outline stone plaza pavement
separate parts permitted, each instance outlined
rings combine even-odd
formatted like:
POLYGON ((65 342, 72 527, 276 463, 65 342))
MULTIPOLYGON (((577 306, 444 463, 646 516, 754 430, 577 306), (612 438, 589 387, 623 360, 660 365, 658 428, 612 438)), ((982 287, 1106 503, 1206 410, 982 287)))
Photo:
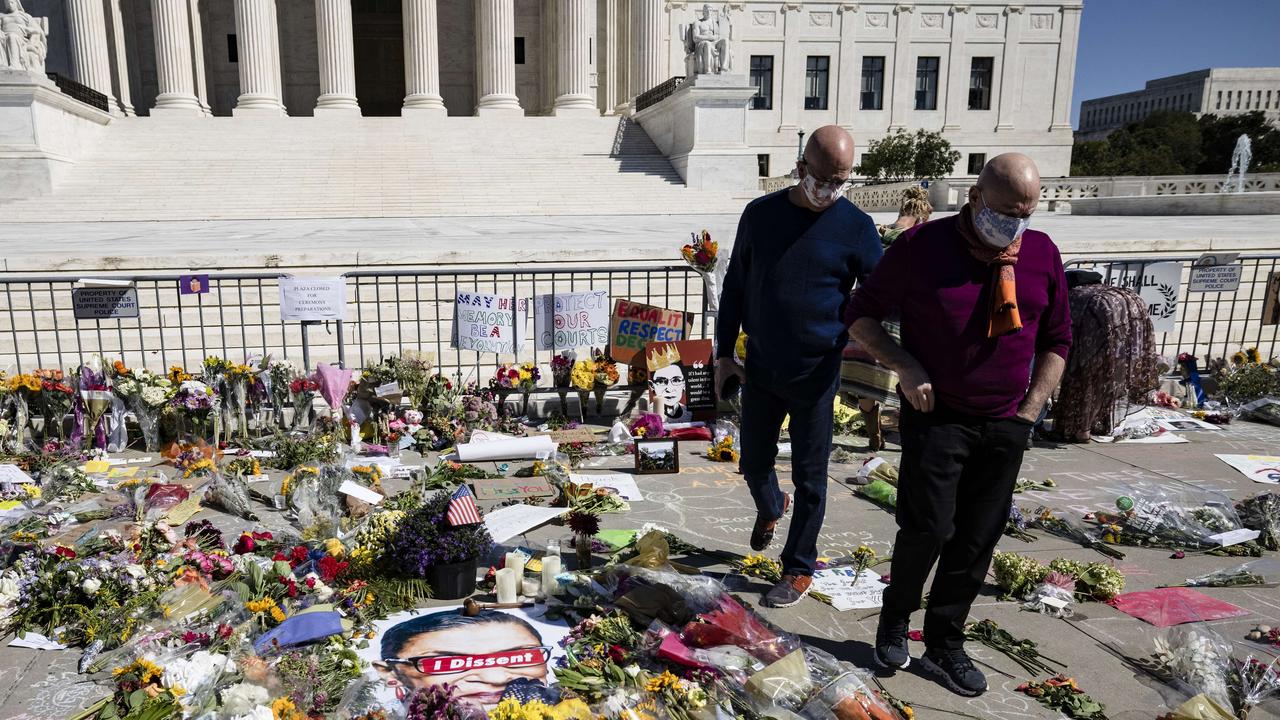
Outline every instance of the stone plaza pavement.
MULTIPOLYGON (((265 268, 340 269, 373 266, 558 264, 674 261, 690 232, 706 229, 728 249, 736 230, 738 215, 708 214, 671 209, 672 214, 592 215, 588 206, 580 216, 502 216, 501 196, 494 196, 494 216, 479 217, 289 220, 0 223, 0 272, 36 274, 55 272, 110 271, 137 273, 193 269, 260 270, 265 268)), ((1066 256, 1168 254, 1197 255, 1202 252, 1274 251, 1280 247, 1280 216, 1082 217, 1042 210, 1035 215, 1032 227, 1050 233, 1066 256)), ((895 213, 874 213, 877 223, 892 222, 895 213)))
MULTIPOLYGON (((1043 503, 1078 512, 1111 508, 1120 482, 1184 483, 1224 491, 1238 500, 1275 487, 1253 483, 1214 457, 1214 453, 1272 453, 1280 443, 1280 428, 1237 421, 1221 431, 1187 432, 1188 445, 1039 445, 1027 454, 1021 475, 1032 480, 1054 479, 1058 487, 1052 491, 1027 491, 1014 498, 1027 511, 1043 503)), ((1067 664, 1065 672, 1105 705, 1111 720, 1151 720, 1163 711, 1162 687, 1128 668, 1098 643, 1114 643, 1137 654, 1151 651, 1151 639, 1161 632, 1102 603, 1081 604, 1072 623, 1020 611, 1016 603, 997 601, 995 587, 988 585, 973 609, 972 619, 992 618, 1015 635, 1036 641, 1044 654, 1067 664)), ((632 503, 631 513, 604 516, 606 528, 637 528, 649 522, 668 527, 695 545, 746 553, 754 512, 747 488, 733 466, 711 463, 702 457, 705 443, 691 443, 681 447, 681 474, 638 477, 645 500, 632 503)), ((0 719, 49 720, 68 717, 105 693, 76 674, 77 652, 0 648, 0 719)), ((917 716, 924 719, 960 716, 1000 720, 1048 719, 1060 716, 1014 690, 1026 678, 1012 661, 981 646, 969 648, 987 674, 992 689, 980 698, 966 699, 950 693, 912 667, 883 680, 892 693, 915 704, 917 716)), ((810 598, 787 610, 761 609, 767 619, 844 659, 869 668, 876 621, 875 610, 839 612, 810 598)), ((856 496, 845 480, 854 468, 833 466, 825 527, 820 540, 820 552, 837 558, 864 542, 884 557, 891 553, 895 524, 889 513, 856 496)), ((1145 590, 1237 564, 1242 560, 1190 554, 1184 560, 1170 560, 1168 551, 1125 548, 1127 557, 1117 563, 1127 578, 1127 590, 1145 590)), ((1248 609, 1247 617, 1211 623, 1220 634, 1237 643, 1237 655, 1250 650, 1261 657, 1275 652, 1242 639, 1255 624, 1280 625, 1280 594, 1274 589, 1204 589, 1206 594, 1248 609)), ((1089 562, 1103 556, 1062 539, 1041 534, 1035 543, 1002 537, 1000 549, 1030 554, 1044 561, 1061 556, 1089 562)), ((726 574, 726 568, 704 558, 695 562, 755 603, 763 584, 726 574)), ((531 531, 521 544, 542 547, 548 538, 566 536, 564 528, 544 527, 531 531)), ((244 521, 206 510, 195 519, 208 517, 225 528, 248 529, 244 521)), ((629 458, 618 458, 584 471, 630 471, 629 458)), ((1251 720, 1280 717, 1275 705, 1256 708, 1251 720)), ((280 527, 284 521, 273 511, 260 509, 265 527, 280 527)), ((897 463, 893 445, 883 456, 897 463)), ((785 537, 789 521, 783 520, 778 538, 785 537)), ((912 642, 913 657, 924 649, 912 642)), ((858 439, 851 448, 865 452, 858 439)))

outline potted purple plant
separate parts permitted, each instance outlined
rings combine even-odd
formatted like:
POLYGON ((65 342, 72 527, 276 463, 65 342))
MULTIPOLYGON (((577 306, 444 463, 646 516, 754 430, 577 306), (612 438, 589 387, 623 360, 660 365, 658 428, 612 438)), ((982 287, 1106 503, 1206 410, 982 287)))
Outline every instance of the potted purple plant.
POLYGON ((442 491, 426 499, 420 507, 408 513, 400 525, 392 546, 397 549, 396 561, 402 571, 412 576, 425 578, 432 587, 434 597, 438 599, 460 599, 474 593, 478 561, 491 551, 494 541, 483 523, 452 525, 449 519, 449 510, 452 499, 451 493, 442 491))

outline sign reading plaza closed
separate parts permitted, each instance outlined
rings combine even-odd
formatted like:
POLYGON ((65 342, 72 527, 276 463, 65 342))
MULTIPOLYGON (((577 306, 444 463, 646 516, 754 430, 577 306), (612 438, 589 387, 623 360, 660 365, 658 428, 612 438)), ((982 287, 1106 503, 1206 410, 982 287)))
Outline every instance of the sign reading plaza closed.
POLYGON ((502 354, 516 354, 524 345, 528 312, 528 300, 510 297, 459 291, 456 295, 456 306, 452 342, 453 347, 462 350, 502 354))
POLYGON ((615 302, 610 324, 609 349, 610 356, 618 362, 630 364, 636 355, 642 353, 647 343, 678 342, 686 338, 693 314, 631 302, 627 300, 619 299, 615 302))
POLYGON ((285 322, 299 322, 336 320, 343 321, 347 320, 346 286, 344 277, 286 277, 279 280, 279 287, 281 320, 285 322))

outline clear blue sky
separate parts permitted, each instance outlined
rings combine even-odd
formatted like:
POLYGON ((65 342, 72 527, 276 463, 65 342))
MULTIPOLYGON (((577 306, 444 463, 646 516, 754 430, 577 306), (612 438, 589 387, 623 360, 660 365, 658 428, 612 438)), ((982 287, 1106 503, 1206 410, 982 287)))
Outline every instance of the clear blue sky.
POLYGON ((1146 80, 1211 67, 1280 67, 1280 0, 1084 0, 1074 88, 1072 123, 1077 124, 1080 101, 1143 88, 1146 80))

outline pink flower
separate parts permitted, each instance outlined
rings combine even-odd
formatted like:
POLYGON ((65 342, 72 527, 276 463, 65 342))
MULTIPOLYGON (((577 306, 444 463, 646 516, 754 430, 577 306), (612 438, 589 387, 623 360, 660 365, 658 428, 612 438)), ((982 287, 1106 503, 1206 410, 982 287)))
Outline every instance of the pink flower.
POLYGON ((1181 550, 1177 550, 1171 554, 1170 559, 1185 559, 1185 552, 1181 550))
POLYGON ((922 631, 918 630, 910 630, 908 633, 909 640, 916 642, 923 642, 923 635, 922 631))

